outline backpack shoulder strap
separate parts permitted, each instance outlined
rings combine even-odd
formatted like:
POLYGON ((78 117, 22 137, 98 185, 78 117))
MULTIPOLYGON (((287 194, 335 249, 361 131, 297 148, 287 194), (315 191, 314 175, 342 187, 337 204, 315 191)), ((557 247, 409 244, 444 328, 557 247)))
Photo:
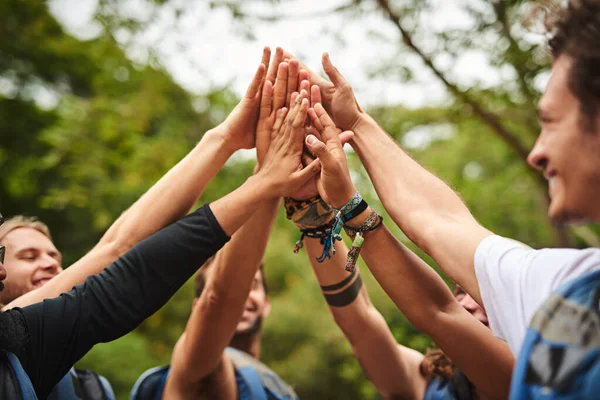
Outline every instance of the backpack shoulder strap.
POLYGON ((12 368, 18 381, 20 387, 22 398, 24 400, 36 400, 38 399, 29 376, 27 374, 24 370, 20 362, 16 356, 12 353, 6 353, 7 357, 12 368))
POLYGON ((84 394, 84 398, 87 400, 114 400, 115 398, 112 387, 106 378, 92 371, 88 370, 72 369, 72 373, 78 382, 84 394))
POLYGON ((244 358, 249 357, 236 350, 231 348, 227 348, 226 353, 232 361, 235 367, 237 375, 242 379, 246 386, 245 388, 238 385, 239 400, 267 400, 267 396, 263 384, 259 375, 255 368, 244 358))
POLYGON ((170 366, 165 366, 152 368, 143 373, 138 379, 131 390, 130 400, 161 400, 170 366))

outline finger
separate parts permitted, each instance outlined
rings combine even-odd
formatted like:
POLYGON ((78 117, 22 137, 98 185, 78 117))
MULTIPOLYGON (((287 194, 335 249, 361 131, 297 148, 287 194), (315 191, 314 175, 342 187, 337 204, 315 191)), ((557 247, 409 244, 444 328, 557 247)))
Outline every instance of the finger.
POLYGON ((295 100, 291 107, 289 112, 284 122, 284 129, 287 135, 291 136, 291 130, 293 129, 293 125, 297 115, 302 103, 303 98, 301 94, 294 92, 294 96, 295 100))
POLYGON ((317 104, 322 102, 322 98, 320 89, 318 85, 312 85, 310 89, 311 106, 313 107, 317 104))
MULTIPOLYGON (((306 118, 309 107, 309 101, 304 95, 301 101, 300 108, 294 118, 292 123, 292 127, 295 131, 294 130, 295 137, 300 137, 300 136, 304 137, 304 122, 306 118)), ((301 93, 305 93, 304 91, 301 93)))
POLYGON ((307 80, 302 80, 300 83, 299 91, 306 91, 308 94, 310 91, 310 82, 307 80))
POLYGON ((297 92, 293 92, 291 96, 291 106, 292 106, 296 104, 297 98, 299 95, 299 93, 297 92))
POLYGON ((277 137, 282 129, 283 124, 288 112, 288 109, 284 107, 276 111, 276 120, 273 126, 272 131, 271 138, 272 140, 277 137))
POLYGON ((263 89, 261 99, 259 117, 261 119, 267 118, 271 113, 271 109, 273 101, 273 87, 272 83, 268 80, 266 80, 263 86, 263 89))
POLYGON ((317 158, 321 160, 323 168, 333 165, 336 161, 335 159, 327 147, 323 142, 318 140, 314 135, 310 135, 306 138, 305 142, 308 148, 317 158))
POLYGON ((321 104, 317 104, 313 109, 315 110, 315 114, 317 115, 321 125, 323 129, 318 129, 321 134, 323 140, 327 142, 332 139, 338 139, 337 129, 333 121, 329 116, 321 104))
POLYGON ((354 136, 354 132, 350 131, 344 131, 339 134, 339 138, 343 146, 346 142, 347 143, 352 140, 354 136))
POLYGON ((319 132, 323 131, 324 128, 320 121, 318 116, 315 111, 314 108, 310 108, 312 109, 309 109, 308 114, 310 118, 314 128, 319 132))
POLYGON ((274 96, 273 109, 279 109, 285 105, 287 88, 288 72, 289 65, 283 61, 279 66, 275 82, 274 89, 274 96))
POLYGON ((274 84, 279 66, 283 59, 284 53, 283 49, 281 47, 277 47, 276 50, 275 55, 273 59, 273 63, 271 64, 267 74, 266 79, 270 81, 274 84))
POLYGON ((256 72, 246 92, 245 97, 249 99, 254 99, 261 87, 261 83, 263 78, 265 74, 265 66, 261 63, 258 67, 256 72))
POLYGON ((264 66, 265 64, 265 71, 268 71, 269 69, 270 59, 271 55, 271 51, 270 47, 266 46, 263 49, 263 53, 261 62, 264 66))
POLYGON ((294 186, 299 188, 320 172, 321 168, 321 163, 319 159, 316 159, 309 164, 301 170, 294 173, 289 178, 294 182, 294 186))
POLYGON ((331 81, 335 86, 339 86, 344 85, 346 81, 334 65, 333 65, 327 52, 324 52, 322 58, 322 62, 323 68, 325 72, 331 81))
POLYGON ((288 107, 290 104, 290 99, 292 92, 298 90, 298 83, 299 65, 299 61, 294 59, 289 62, 287 85, 287 89, 286 104, 288 107))
POLYGON ((300 67, 301 68, 299 72, 298 79, 300 82, 305 80, 309 80, 309 74, 307 70, 300 67))

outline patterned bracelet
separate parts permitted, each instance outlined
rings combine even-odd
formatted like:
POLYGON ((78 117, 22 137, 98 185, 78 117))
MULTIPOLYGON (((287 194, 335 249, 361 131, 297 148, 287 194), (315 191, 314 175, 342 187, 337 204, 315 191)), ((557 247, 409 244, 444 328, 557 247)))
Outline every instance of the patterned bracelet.
POLYGON ((344 227, 345 231, 352 240, 353 238, 353 243, 351 248, 348 253, 346 261, 346 265, 345 269, 348 271, 354 271, 356 267, 356 263, 359 257, 364 241, 364 236, 368 233, 378 228, 383 223, 383 219, 376 211, 372 210, 367 219, 359 227, 355 228, 345 225, 344 227))
POLYGON ((318 228, 328 223, 334 218, 335 214, 334 209, 324 202, 322 198, 318 195, 316 197, 301 201, 290 198, 285 198, 284 202, 284 206, 286 210, 286 217, 294 223, 298 229, 302 230, 318 228))
POLYGON ((323 244, 323 251, 320 257, 317 258, 317 262, 322 263, 326 258, 330 260, 332 253, 334 256, 336 252, 335 247, 335 241, 342 241, 342 237, 340 233, 345 222, 353 218, 358 214, 353 213, 359 209, 365 210, 368 206, 360 194, 357 191, 350 200, 338 210, 333 220, 332 229, 328 236, 321 239, 321 243, 323 244))

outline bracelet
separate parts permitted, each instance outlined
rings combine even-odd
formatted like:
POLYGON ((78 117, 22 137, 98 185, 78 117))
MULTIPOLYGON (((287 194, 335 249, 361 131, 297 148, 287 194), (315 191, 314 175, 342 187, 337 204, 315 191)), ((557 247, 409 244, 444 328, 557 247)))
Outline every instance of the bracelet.
POLYGON ((353 239, 352 247, 349 251, 347 256, 345 269, 348 271, 354 271, 356 267, 356 263, 359 257, 364 241, 365 234, 374 230, 383 224, 383 217, 379 216, 376 211, 372 210, 367 219, 357 228, 350 227, 346 225, 344 228, 349 237, 353 239))
POLYGON ((312 228, 306 229, 301 230, 301 235, 300 239, 296 243, 293 252, 297 254, 302 247, 303 249, 303 243, 304 237, 316 238, 320 238, 321 245, 324 242, 324 238, 328 236, 332 229, 332 220, 326 224, 316 228, 312 228))
POLYGON ((342 237, 340 233, 345 222, 355 217, 359 213, 355 214, 355 210, 366 209, 368 205, 357 191, 352 198, 343 206, 338 210, 333 220, 332 229, 328 236, 321 238, 321 243, 324 245, 322 255, 316 259, 321 264, 326 258, 330 260, 332 253, 334 256, 336 252, 335 247, 335 241, 342 241, 342 237))
POLYGON ((318 228, 328 223, 334 218, 335 214, 334 209, 329 206, 319 195, 306 200, 299 201, 288 197, 284 201, 284 206, 286 210, 286 217, 294 223, 298 229, 302 230, 318 228))

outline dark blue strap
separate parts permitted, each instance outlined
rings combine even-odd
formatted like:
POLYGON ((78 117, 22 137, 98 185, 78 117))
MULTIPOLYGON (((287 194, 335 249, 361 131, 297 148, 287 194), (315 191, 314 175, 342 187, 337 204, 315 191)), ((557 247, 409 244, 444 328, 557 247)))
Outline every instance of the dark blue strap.
POLYGON ((162 398, 164 389, 170 368, 170 366, 163 366, 152 368, 143 373, 134 385, 130 396, 130 400, 161 400, 162 398))
MULTIPOLYGON (((244 366, 237 365, 234 361, 234 365, 236 373, 236 381, 238 384, 238 400, 267 400, 267 395, 261 379, 258 373, 254 367, 250 365, 242 365, 244 366)), ((238 358, 236 356, 245 354, 231 347, 226 347, 226 353, 233 359, 238 358)))
POLYGON ((452 389, 452 385, 450 381, 443 379, 439 377, 435 377, 429 381, 424 395, 423 400, 448 400, 457 399, 452 389))
MULTIPOLYGON (((248 391, 247 396, 243 397, 249 397, 249 400, 267 400, 267 396, 261 380, 259 375, 255 369, 251 366, 246 366, 241 368, 236 368, 236 373, 243 379, 244 383, 246 383, 248 391)), ((242 398, 242 393, 241 389, 238 384, 239 400, 246 400, 246 398, 242 398)))
POLYGON ((6 353, 10 364, 17 378, 20 388, 23 400, 36 400, 38 399, 30 379, 24 370, 20 362, 16 356, 12 353, 6 353))
POLYGON ((48 400, 80 400, 80 397, 77 396, 73 380, 77 375, 72 367, 71 370, 57 383, 48 397, 48 400))

